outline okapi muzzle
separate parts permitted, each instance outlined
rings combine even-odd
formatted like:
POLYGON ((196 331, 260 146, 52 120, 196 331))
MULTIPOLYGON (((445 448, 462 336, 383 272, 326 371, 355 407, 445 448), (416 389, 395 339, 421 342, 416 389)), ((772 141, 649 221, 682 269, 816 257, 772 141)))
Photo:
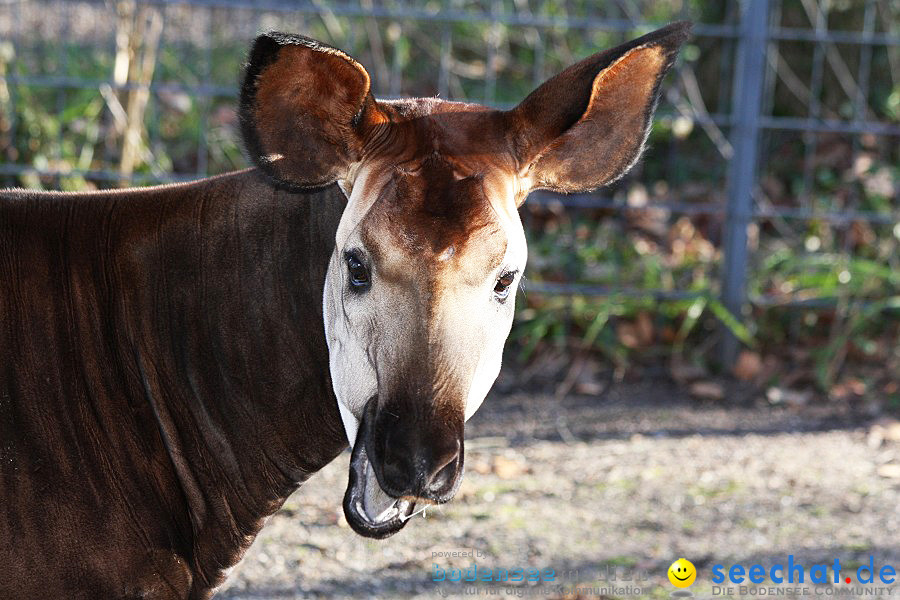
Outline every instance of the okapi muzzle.
POLYGON ((381 538, 393 534, 409 520, 418 502, 440 504, 451 500, 460 485, 463 466, 463 421, 461 417, 451 425, 445 424, 431 415, 423 415, 419 418, 405 418, 389 409, 378 410, 378 400, 374 398, 367 404, 351 457, 350 476, 344 499, 344 510, 349 522, 357 532, 368 537, 381 538))

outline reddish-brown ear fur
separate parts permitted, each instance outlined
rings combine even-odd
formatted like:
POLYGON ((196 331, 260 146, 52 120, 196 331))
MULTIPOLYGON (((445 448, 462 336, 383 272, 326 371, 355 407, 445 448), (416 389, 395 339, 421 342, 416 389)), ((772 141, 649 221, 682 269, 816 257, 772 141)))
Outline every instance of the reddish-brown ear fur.
POLYGON ((673 63, 678 50, 690 33, 690 23, 680 21, 623 45, 587 58, 548 80, 508 114, 519 161, 535 189, 543 188, 569 192, 593 189, 609 183, 624 175, 640 156, 658 98, 660 82, 673 63))
POLYGON ((365 137, 373 127, 387 120, 370 92, 370 78, 359 63, 339 50, 302 36, 272 32, 259 36, 253 44, 241 91, 240 120, 245 144, 252 160, 281 185, 290 188, 306 188, 326 185, 345 177, 352 164, 358 160, 365 137))

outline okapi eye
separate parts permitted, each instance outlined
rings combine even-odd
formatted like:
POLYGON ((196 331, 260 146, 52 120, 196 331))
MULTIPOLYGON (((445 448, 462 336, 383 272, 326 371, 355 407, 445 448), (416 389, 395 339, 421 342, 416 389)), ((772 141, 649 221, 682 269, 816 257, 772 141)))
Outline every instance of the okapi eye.
POLYGON ((495 295, 501 302, 509 296, 510 286, 514 283, 516 272, 506 272, 500 276, 497 281, 494 290, 495 295))
POLYGON ((357 255, 348 251, 345 255, 345 259, 348 269, 350 285, 354 291, 364 291, 369 288, 371 282, 368 270, 358 257, 357 255))

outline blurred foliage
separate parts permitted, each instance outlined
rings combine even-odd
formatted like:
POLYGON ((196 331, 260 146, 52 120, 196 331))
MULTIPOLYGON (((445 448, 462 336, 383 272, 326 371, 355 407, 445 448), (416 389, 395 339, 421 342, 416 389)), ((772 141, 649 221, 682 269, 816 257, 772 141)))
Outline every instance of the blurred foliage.
MULTIPOLYGON (((755 375, 756 381, 798 383, 792 372, 806 372, 808 381, 827 392, 858 379, 864 387, 896 398, 900 367, 900 227, 897 223, 900 152, 897 137, 767 130, 762 137, 757 205, 761 210, 812 213, 814 218, 766 217, 751 225, 752 262, 747 283, 751 311, 739 322, 717 301, 729 149, 726 130, 694 122, 692 114, 729 115, 735 47, 732 36, 697 35, 682 52, 679 73, 669 76, 645 159, 626 179, 604 193, 620 210, 563 208, 559 203, 529 203, 522 210, 531 248, 528 276, 531 282, 580 282, 604 289, 604 296, 553 296, 525 291, 512 337, 514 355, 532 361, 547 349, 600 356, 621 371, 660 360, 709 368, 714 362, 722 322, 768 365, 755 375), (862 210, 876 219, 833 223, 816 215, 839 215, 862 210), (662 205, 671 201, 702 208, 683 215, 662 205)), ((219 173, 245 166, 237 129, 234 93, 249 40, 261 29, 299 31, 348 51, 368 67, 380 96, 431 95, 509 106, 519 101, 540 82, 583 56, 646 32, 646 28, 614 32, 590 25, 591 20, 662 23, 682 17, 709 25, 735 25, 738 3, 695 0, 634 0, 600 3, 589 0, 428 0, 420 3, 380 2, 377 19, 355 5, 317 1, 317 13, 176 5, 161 6, 165 27, 156 58, 153 90, 144 118, 143 151, 132 180, 138 183, 219 173), (445 10, 455 18, 434 20, 418 18, 445 10), (515 24, 523 16, 541 20, 541 26, 515 24)), ((33 1, 0 6, 0 74, 19 78, 13 84, 0 77, 0 164, 33 166, 33 171, 0 176, 3 184, 73 190, 119 185, 116 170, 122 143, 110 97, 99 92, 114 72, 116 17, 110 3, 33 1)), ((773 116, 876 121, 897 124, 900 119, 900 47, 782 41, 774 45, 765 93, 766 111, 773 116), (871 65, 864 83, 860 68, 867 59, 871 65)), ((875 34, 896 33, 896 10, 889 1, 837 0, 784 0, 773 2, 773 26, 813 29, 822 6, 830 7, 823 20, 831 30, 862 31, 868 8, 875 34)))

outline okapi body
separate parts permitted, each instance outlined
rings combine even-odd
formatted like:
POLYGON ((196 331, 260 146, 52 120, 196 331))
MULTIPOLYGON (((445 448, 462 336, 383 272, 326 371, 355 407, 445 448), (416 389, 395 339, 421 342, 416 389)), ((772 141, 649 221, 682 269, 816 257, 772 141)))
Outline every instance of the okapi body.
POLYGON ((527 252, 517 209, 533 188, 569 191, 597 188, 621 176, 640 156, 663 78, 690 27, 678 23, 587 59, 549 80, 510 112, 432 99, 375 101, 364 68, 340 51, 299 36, 265 33, 253 45, 242 90, 240 116, 247 149, 257 168, 181 185, 79 194, 0 191, 0 598, 209 598, 290 493, 351 443, 353 449, 343 509, 350 524, 359 534, 380 539, 401 529, 420 504, 449 502, 462 480, 464 422, 479 406, 496 377, 527 252))
POLYGON ((0 506, 0 598, 73 598, 188 597, 190 591, 214 588, 250 543, 264 521, 302 481, 333 459, 347 444, 331 387, 322 317, 322 298, 326 267, 346 199, 336 186, 312 194, 278 192, 253 170, 193 183, 134 191, 71 195, 18 193, 4 199, 0 233, 0 311, 4 317, 0 333, 0 506))

